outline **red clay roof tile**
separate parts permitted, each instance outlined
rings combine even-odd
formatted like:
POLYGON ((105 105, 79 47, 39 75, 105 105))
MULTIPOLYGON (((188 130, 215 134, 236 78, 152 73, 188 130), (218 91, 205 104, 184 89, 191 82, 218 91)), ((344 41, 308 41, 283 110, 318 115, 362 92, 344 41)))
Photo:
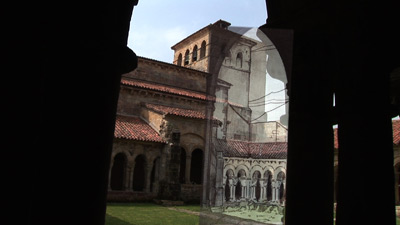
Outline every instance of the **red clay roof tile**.
POLYGON ((116 120, 114 135, 115 138, 121 138, 133 140, 166 143, 160 135, 148 124, 144 121, 138 117, 134 117, 128 116, 117 115, 116 120))
POLYGON ((142 104, 147 108, 162 114, 165 115, 173 115, 191 118, 202 119, 206 119, 206 117, 205 112, 198 111, 189 109, 186 109, 174 107, 159 105, 158 105, 147 103, 142 104))
POLYGON ((285 142, 256 143, 243 141, 231 140, 217 140, 216 144, 216 148, 222 150, 225 157, 253 158, 254 159, 286 159, 287 155, 287 143, 285 142))

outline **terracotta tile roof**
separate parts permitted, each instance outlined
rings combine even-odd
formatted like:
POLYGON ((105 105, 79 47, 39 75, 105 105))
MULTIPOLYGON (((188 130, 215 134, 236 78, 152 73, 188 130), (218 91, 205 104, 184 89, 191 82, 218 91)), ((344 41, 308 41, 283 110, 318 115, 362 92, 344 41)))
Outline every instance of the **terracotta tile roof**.
POLYGON ((206 119, 206 117, 205 112, 198 111, 189 109, 186 109, 174 107, 159 105, 147 103, 143 103, 143 106, 147 108, 162 114, 165 115, 173 115, 191 118, 202 119, 206 119))
MULTIPOLYGON (((393 138, 393 144, 398 145, 400 144, 400 120, 392 120, 392 124, 393 138)), ((338 130, 336 127, 334 130, 334 148, 338 149, 339 145, 338 138, 338 130)))
POLYGON ((138 117, 134 117, 128 116, 117 115, 116 120, 114 135, 115 138, 121 138, 133 140, 166 143, 158 133, 148 124, 144 121, 138 117))
POLYGON ((286 159, 287 155, 287 143, 285 142, 256 143, 243 141, 231 140, 216 140, 216 148, 223 150, 224 157, 237 157, 244 158, 265 159, 286 159))
POLYGON ((395 145, 399 145, 400 143, 400 120, 394 120, 392 121, 393 137, 393 142, 395 145))
POLYGON ((229 101, 219 98, 211 97, 213 96, 208 96, 204 93, 201 93, 193 91, 165 85, 163 84, 158 84, 145 81, 126 78, 123 77, 121 80, 121 84, 127 85, 129 86, 138 87, 151 90, 154 90, 171 94, 174 94, 198 99, 203 100, 215 101, 220 103, 224 103, 226 102, 234 106, 242 107, 244 106, 230 101, 229 101))
POLYGON ((130 86, 138 87, 146 89, 159 91, 167 93, 179 95, 198 99, 204 100, 208 99, 207 98, 205 93, 200 93, 175 87, 169 86, 168 86, 161 84, 152 83, 144 81, 125 78, 122 78, 121 81, 122 84, 130 86))

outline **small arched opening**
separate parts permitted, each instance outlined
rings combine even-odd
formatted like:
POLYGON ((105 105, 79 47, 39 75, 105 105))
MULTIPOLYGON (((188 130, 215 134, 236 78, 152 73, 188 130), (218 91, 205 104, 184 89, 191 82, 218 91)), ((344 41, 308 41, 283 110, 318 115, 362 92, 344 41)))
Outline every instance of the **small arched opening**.
POLYGON ((198 48, 196 44, 193 49, 192 56, 192 62, 193 62, 197 61, 198 57, 198 48))
POLYGON ((114 158, 113 167, 112 165, 111 174, 110 186, 112 190, 123 190, 124 188, 125 178, 124 180, 125 175, 126 165, 126 156, 122 153, 118 153, 114 158))
POLYGON ((201 45, 200 52, 200 59, 204 58, 206 54, 206 41, 203 41, 201 45))
POLYGON ((182 66, 182 54, 180 53, 177 60, 177 64, 178 66, 182 66))
POLYGON ((144 155, 140 155, 136 157, 135 162, 133 177, 133 191, 144 191, 145 181, 145 170, 146 162, 145 157, 144 155))
POLYGON ((184 60, 184 65, 188 65, 189 63, 189 58, 190 58, 189 54, 189 50, 186 50, 184 60))
POLYGON ((239 52, 238 54, 237 52, 236 61, 236 67, 241 68, 242 68, 243 60, 243 56, 241 52, 239 52))

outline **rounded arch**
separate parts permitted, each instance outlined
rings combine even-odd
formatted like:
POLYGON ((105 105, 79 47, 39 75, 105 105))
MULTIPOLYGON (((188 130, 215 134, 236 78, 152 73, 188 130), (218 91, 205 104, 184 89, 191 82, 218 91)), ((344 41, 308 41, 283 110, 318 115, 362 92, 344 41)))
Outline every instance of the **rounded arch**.
POLYGON ((235 174, 235 167, 231 164, 226 164, 224 167, 224 174, 222 175, 226 176, 226 172, 229 170, 232 170, 235 174))
POLYGON ((178 66, 182 66, 182 55, 180 52, 177 60, 177 64, 178 66))
POLYGON ((120 152, 113 157, 113 165, 111 169, 111 173, 110 184, 111 190, 124 190, 125 181, 126 167, 127 163, 127 159, 126 155, 122 152, 120 152))
POLYGON ((275 170, 274 179, 277 180, 278 176, 279 173, 282 172, 285 174, 285 178, 286 176, 286 169, 283 167, 277 167, 275 170))
POLYGON ((195 45, 192 52, 192 62, 193 62, 197 61, 198 57, 198 47, 199 46, 195 45))
POLYGON ((253 177, 254 172, 257 171, 261 174, 261 173, 263 170, 261 166, 259 165, 254 165, 251 169, 250 173, 250 177, 253 177))
POLYGON ((200 59, 204 58, 206 54, 206 42, 204 39, 201 44, 200 51, 200 59))
POLYGON ((188 65, 189 63, 190 57, 189 53, 190 55, 189 49, 187 49, 185 53, 184 60, 184 65, 188 65))
POLYGON ((242 165, 238 165, 234 171, 235 171, 235 174, 239 174, 239 171, 243 170, 245 172, 246 176, 247 177, 248 177, 250 173, 249 174, 249 169, 246 165, 240 164, 242 165))
MULTIPOLYGON (((263 176, 264 175, 269 171, 273 176, 275 171, 274 168, 271 166, 269 165, 265 167, 263 172, 263 176)), ((263 177, 264 179, 264 176, 263 177)))
POLYGON ((241 68, 243 67, 243 54, 240 50, 236 55, 236 67, 241 68))
POLYGON ((147 164, 146 158, 145 155, 141 154, 135 157, 135 163, 133 175, 133 186, 132 184, 133 191, 144 191, 145 183, 145 168, 147 164))
POLYGON ((203 150, 198 148, 191 152, 191 159, 190 178, 190 182, 193 183, 198 184, 202 184, 203 165, 203 150))

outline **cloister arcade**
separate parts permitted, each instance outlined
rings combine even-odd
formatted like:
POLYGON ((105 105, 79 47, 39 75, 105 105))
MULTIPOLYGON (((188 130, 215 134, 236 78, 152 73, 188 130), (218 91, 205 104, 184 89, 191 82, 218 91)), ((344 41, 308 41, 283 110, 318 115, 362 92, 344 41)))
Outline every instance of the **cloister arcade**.
POLYGON ((224 189, 224 203, 230 202, 249 201, 253 201, 262 203, 277 204, 284 205, 285 201, 286 177, 286 160, 256 159, 241 159, 225 158, 223 185, 224 189))

